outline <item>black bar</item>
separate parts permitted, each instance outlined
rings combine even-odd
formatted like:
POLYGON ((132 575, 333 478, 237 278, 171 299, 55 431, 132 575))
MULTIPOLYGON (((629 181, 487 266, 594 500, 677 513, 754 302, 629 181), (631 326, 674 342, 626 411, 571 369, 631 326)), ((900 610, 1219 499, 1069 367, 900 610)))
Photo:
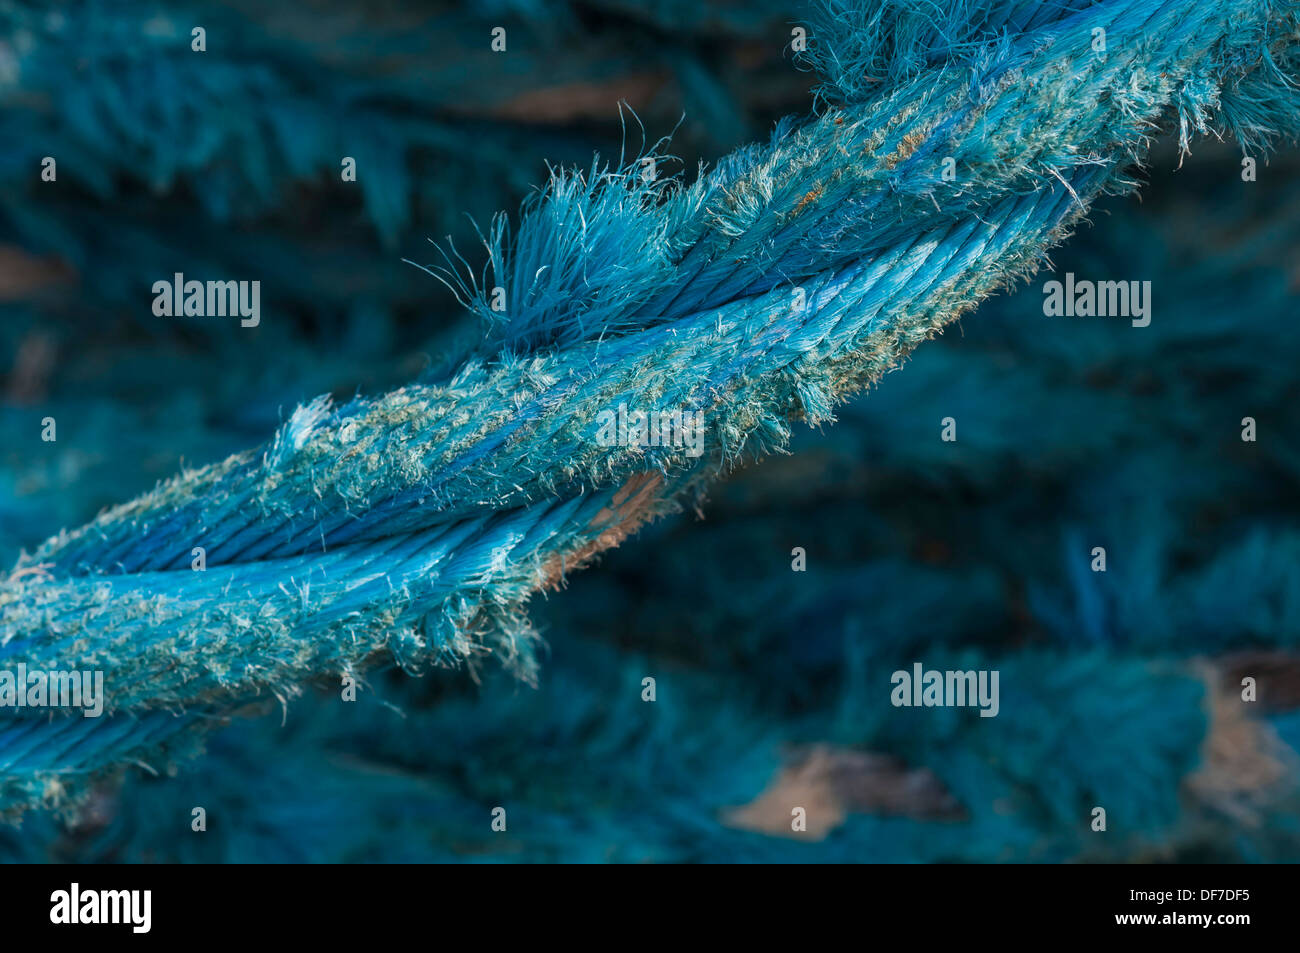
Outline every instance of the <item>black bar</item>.
POLYGON ((0 904, 7 943, 25 938, 118 937, 127 942, 155 939, 211 942, 240 942, 291 934, 295 942, 373 942, 381 925, 418 929, 434 947, 467 930, 496 946, 513 929, 528 931, 537 943, 562 924, 552 940, 632 938, 642 931, 669 938, 704 922, 741 934, 787 927, 810 938, 832 928, 879 940, 902 931, 924 937, 925 944, 946 937, 972 941, 1131 936, 1147 941, 1182 943, 1194 935, 1228 943, 1247 937, 1293 937, 1296 923, 1292 872, 1289 868, 1225 866, 918 866, 821 869, 792 867, 714 871, 633 867, 623 870, 546 870, 492 866, 446 869, 422 866, 344 867, 190 866, 168 867, 5 867, 0 904), (74 882, 84 911, 121 909, 118 924, 51 923, 62 893, 70 899, 74 882), (144 905, 128 907, 117 893, 104 906, 99 891, 149 891, 149 930, 136 932, 144 905))

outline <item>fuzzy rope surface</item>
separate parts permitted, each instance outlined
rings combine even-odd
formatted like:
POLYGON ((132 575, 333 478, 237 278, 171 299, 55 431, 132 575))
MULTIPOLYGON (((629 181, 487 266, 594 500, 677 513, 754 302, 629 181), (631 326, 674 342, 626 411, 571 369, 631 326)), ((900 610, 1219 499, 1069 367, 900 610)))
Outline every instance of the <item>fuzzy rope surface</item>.
POLYGON ((913 348, 991 293, 1032 272, 1099 194, 1132 187, 1124 172, 1162 126, 1175 125, 1185 146, 1193 132, 1232 133, 1253 149, 1272 133, 1297 131, 1297 13, 1293 3, 1075 0, 1060 3, 968 2, 943 15, 902 3, 831 3, 814 31, 822 108, 806 123, 781 122, 768 145, 742 149, 687 186, 677 179, 643 180, 640 166, 559 174, 525 209, 514 237, 500 218, 488 233, 490 278, 445 274, 490 327, 481 347, 447 374, 333 408, 324 398, 299 408, 266 447, 181 476, 26 555, 0 585, 0 666, 105 671, 109 716, 99 719, 21 715, 0 728, 0 813, 76 798, 89 778, 117 764, 157 764, 190 751, 210 725, 257 697, 288 697, 306 680, 358 671, 386 657, 410 668, 493 655, 528 679, 536 667, 525 601, 651 519, 695 499, 711 479, 741 458, 782 448, 792 420, 830 421, 832 406, 896 366, 913 348), (703 409, 709 441, 701 459, 671 447, 604 447, 596 439, 598 413, 618 407, 703 409), (506 311, 492 311, 490 288, 505 288, 506 311), (189 569, 194 546, 206 549, 206 571, 189 569), (944 159, 953 159, 957 180, 943 181, 944 159))

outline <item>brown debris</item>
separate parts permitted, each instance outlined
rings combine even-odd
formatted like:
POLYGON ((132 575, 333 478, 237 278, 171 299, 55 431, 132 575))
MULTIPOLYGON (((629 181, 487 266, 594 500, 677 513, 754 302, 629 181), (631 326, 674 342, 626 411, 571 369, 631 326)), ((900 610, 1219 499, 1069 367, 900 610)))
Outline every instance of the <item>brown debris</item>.
POLYGON ((801 839, 821 840, 843 823, 849 813, 858 813, 926 819, 956 820, 966 816, 963 808, 929 769, 913 769, 891 756, 819 743, 799 752, 758 798, 748 804, 728 811, 722 822, 733 828, 801 839), (806 831, 792 830, 792 809, 801 806, 806 812, 806 831))
POLYGON ((58 260, 38 258, 15 246, 0 245, 0 301, 11 301, 25 299, 51 286, 71 281, 74 273, 58 260))
POLYGON ((1187 788, 1198 799, 1245 824, 1259 824, 1259 809, 1279 793, 1296 767, 1288 763, 1296 757, 1277 736, 1271 726, 1254 718, 1250 709, 1256 704, 1242 700, 1240 680, 1227 677, 1217 666, 1202 662, 1199 667, 1207 687, 1207 701, 1210 724, 1202 749, 1203 764, 1187 781, 1187 788))
POLYGON ((1256 706, 1261 713, 1271 714, 1300 708, 1300 656, 1277 651, 1250 651, 1237 653, 1219 659, 1217 664, 1224 677, 1225 689, 1236 689, 1239 698, 1242 679, 1249 676, 1256 680, 1257 698, 1256 706))
POLYGON ((806 205, 819 199, 824 191, 823 187, 818 186, 805 194, 796 205, 794 209, 794 213, 800 212, 806 205))
POLYGON ((884 160, 885 167, 891 170, 914 153, 925 139, 925 132, 917 131, 908 134, 902 138, 896 150, 884 160))

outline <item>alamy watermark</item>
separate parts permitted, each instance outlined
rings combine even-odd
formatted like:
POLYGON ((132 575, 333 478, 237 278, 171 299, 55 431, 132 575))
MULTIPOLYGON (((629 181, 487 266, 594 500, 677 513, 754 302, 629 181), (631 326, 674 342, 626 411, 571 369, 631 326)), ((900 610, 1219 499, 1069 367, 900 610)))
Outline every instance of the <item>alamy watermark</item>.
POLYGON ((81 708, 85 717, 100 717, 104 708, 104 671, 28 670, 25 663, 18 663, 16 671, 0 670, 0 708, 81 708))
POLYGON ((891 703, 896 707, 980 707, 980 717, 995 717, 1000 709, 999 670, 940 671, 924 669, 922 663, 916 662, 911 673, 905 670, 895 671, 891 677, 891 703))
POLYGON ((1046 316, 1091 317, 1129 317, 1133 327, 1147 327, 1151 320, 1151 281, 1106 281, 1076 280, 1073 272, 1066 272, 1064 283, 1054 280, 1046 282, 1043 287, 1044 297, 1043 312, 1046 316))
POLYGON ((185 280, 182 273, 175 273, 172 281, 160 280, 153 283, 152 290, 154 296, 153 313, 158 316, 204 316, 213 317, 240 316, 242 327, 256 327, 260 322, 260 280, 212 281, 185 280))
POLYGON ((149 933, 151 928, 151 890, 104 890, 82 889, 79 883, 73 882, 68 890, 56 890, 51 895, 50 923, 57 925, 111 925, 118 924, 130 926, 135 934, 149 933))
POLYGON ((700 457, 704 451, 704 415, 702 410, 693 411, 680 409, 643 411, 637 410, 629 411, 625 403, 619 403, 617 410, 602 410, 597 415, 597 443, 602 446, 682 447, 688 457, 700 457))

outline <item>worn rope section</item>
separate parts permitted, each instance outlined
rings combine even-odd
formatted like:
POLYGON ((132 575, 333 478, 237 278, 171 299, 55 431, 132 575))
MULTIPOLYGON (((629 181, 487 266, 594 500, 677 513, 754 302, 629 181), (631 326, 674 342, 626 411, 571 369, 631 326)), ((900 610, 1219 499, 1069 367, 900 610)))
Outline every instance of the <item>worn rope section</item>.
POLYGON ((0 668, 104 671, 109 713, 101 718, 7 710, 0 728, 0 815, 36 804, 73 804, 91 779, 121 764, 160 768, 196 749, 206 731, 257 698, 289 698, 305 682, 392 660, 409 669, 494 656, 529 680, 537 670, 525 601, 653 518, 697 500, 708 483, 741 458, 781 449, 792 421, 828 422, 833 406, 898 365, 913 347, 999 289, 1033 272, 1099 195, 1133 187, 1127 173, 1159 130, 1175 128, 1185 148, 1195 133, 1234 134, 1250 150, 1300 127, 1295 80, 1300 37, 1294 3, 1230 0, 969 1, 950 5, 833 1, 813 24, 812 62, 823 76, 817 113, 801 124, 783 120, 769 143, 740 150, 688 185, 676 178, 644 180, 641 165, 560 173, 526 205, 514 236, 499 218, 487 235, 489 262, 481 277, 454 268, 442 274, 488 325, 483 343, 450 372, 336 407, 323 397, 299 408, 266 446, 175 478, 28 553, 0 583, 0 668), (707 451, 697 458, 681 447, 604 446, 597 438, 598 414, 618 407, 702 410, 707 451), (193 548, 205 549, 206 570, 191 571, 193 548), (506 311, 491 308, 494 287, 505 289, 506 311))

